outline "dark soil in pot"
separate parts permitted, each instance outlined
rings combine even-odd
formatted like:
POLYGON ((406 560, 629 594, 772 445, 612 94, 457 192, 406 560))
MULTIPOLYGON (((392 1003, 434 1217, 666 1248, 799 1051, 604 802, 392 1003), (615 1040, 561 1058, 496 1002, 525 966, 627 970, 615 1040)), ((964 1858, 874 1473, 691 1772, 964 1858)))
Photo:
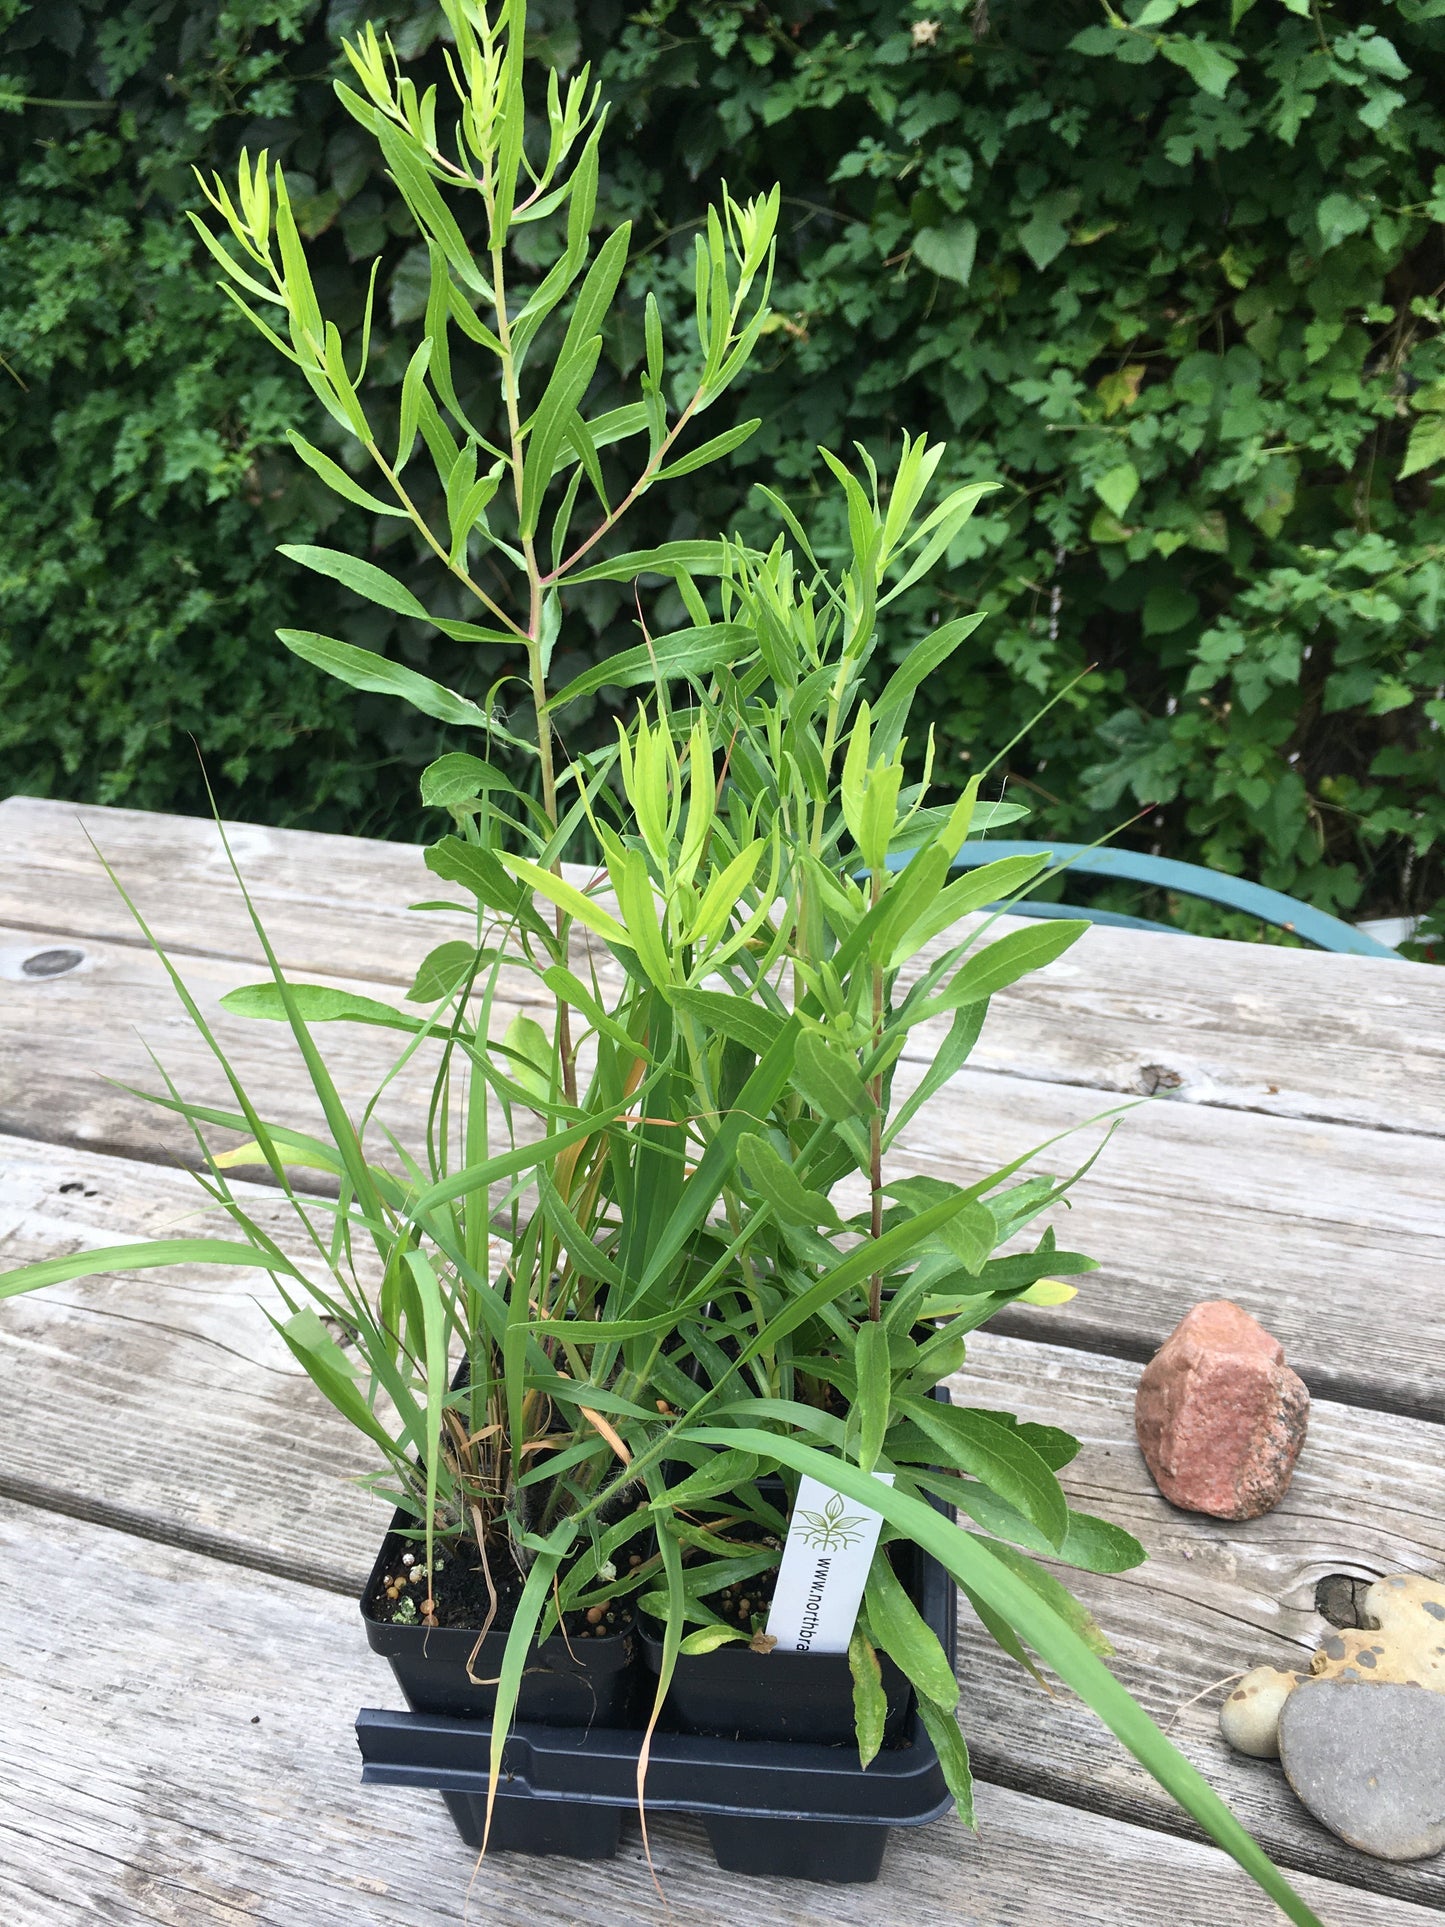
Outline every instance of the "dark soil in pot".
MULTIPOLYGON (((852 1675, 846 1655, 789 1652, 779 1647, 764 1651, 734 1643, 707 1654, 678 1656, 664 1711, 664 1722, 677 1731, 735 1740, 793 1740, 825 1745, 845 1745, 855 1741, 852 1675)), ((721 1594, 706 1602, 719 1616, 741 1625, 760 1614, 765 1618, 776 1571, 759 1574, 735 1587, 731 1604, 721 1594), (744 1599, 752 1612, 742 1612, 744 1599)), ((885 1745, 901 1741, 913 1707, 912 1688, 888 1655, 878 1654, 886 1702, 885 1745)), ((922 1560, 915 1547, 897 1547, 900 1575, 916 1603, 921 1603, 922 1560)), ((654 1680, 661 1670, 662 1650, 661 1630, 645 1619, 638 1628, 643 1660, 654 1680)))
MULTIPOLYGON (((475 1547, 442 1552, 430 1583, 437 1625, 420 1623, 428 1589, 428 1576, 411 1577, 425 1563, 425 1549, 399 1530, 407 1518, 398 1512, 361 1595, 361 1611, 370 1648, 387 1659, 411 1710, 462 1718, 485 1718, 493 1709, 507 1635, 521 1590, 521 1575, 494 1562, 497 1608, 490 1630, 478 1641, 491 1600, 475 1547)), ((636 1637, 630 1612, 620 1606, 592 1621, 583 1613, 569 1615, 564 1630, 531 1649, 521 1683, 516 1717, 520 1720, 579 1727, 628 1723, 636 1696, 636 1637)))

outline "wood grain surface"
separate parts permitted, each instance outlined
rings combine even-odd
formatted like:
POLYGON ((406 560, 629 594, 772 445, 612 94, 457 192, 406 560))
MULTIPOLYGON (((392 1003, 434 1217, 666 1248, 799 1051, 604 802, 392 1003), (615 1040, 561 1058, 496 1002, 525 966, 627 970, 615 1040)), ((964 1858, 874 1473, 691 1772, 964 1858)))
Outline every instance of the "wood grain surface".
MULTIPOLYGON (((1289 1495, 1267 1519, 1233 1525, 1177 1512, 1154 1489, 1132 1438, 1133 1365, 1113 1358, 982 1332, 952 1389, 959 1400, 1066 1427, 1084 1442, 1064 1481, 1075 1504, 1132 1530, 1151 1553, 1143 1568, 1111 1577, 1064 1573, 1115 1642, 1119 1676, 1173 1734, 1271 1850, 1287 1863, 1445 1907, 1445 1863, 1393 1870, 1364 1860, 1320 1831, 1296 1803, 1276 1768, 1232 1756, 1217 1738, 1217 1710, 1226 1679, 1259 1662, 1302 1665, 1327 1628, 1315 1610, 1315 1585, 1331 1572, 1362 1576, 1445 1567, 1445 1457, 1436 1425, 1316 1400, 1308 1443, 1289 1495)), ((353 1483, 371 1465, 364 1448, 301 1375, 264 1318, 270 1282, 239 1270, 188 1268, 80 1281, 0 1305, 0 1382, 6 1386, 6 1423, 0 1437, 0 1490, 29 1501, 327 1589, 354 1593, 368 1570, 387 1511, 353 1483)), ((1188 1824, 1088 1711, 1065 1691, 1048 1697, 992 1646, 964 1608, 960 1665, 965 1725, 980 1774, 1003 1784, 1169 1829, 1188 1824)), ((23 1145, 0 1194, 0 1257, 5 1264, 168 1231, 184 1222, 196 1188, 187 1175, 76 1152, 52 1168, 48 1147, 23 1145)), ((254 1186, 249 1196, 283 1237, 282 1200, 254 1186)))
MULTIPOLYGON (((1279 1917, 1182 1819, 1080 1704, 1022 1678, 963 1613, 960 1712, 982 1784, 980 1842, 950 1822, 896 1838, 879 1888, 828 1890, 719 1875, 695 1825, 659 1819, 654 1838, 671 1915, 655 1895, 634 1830, 609 1868, 489 1859, 465 1901, 472 1864, 435 1799, 360 1786, 348 1721, 357 1703, 395 1704, 348 1600, 369 1564, 384 1510, 356 1486, 364 1451, 299 1373, 265 1319, 271 1286, 259 1273, 192 1267, 164 1275, 105 1275, 0 1305, 0 1564, 29 1600, 0 1649, 0 1918, 50 1922, 347 1924, 712 1922, 1055 1923, 1262 1923, 1279 1917)), ((1217 1738, 1217 1704, 1231 1676, 1264 1659, 1300 1664, 1325 1629, 1313 1602, 1322 1576, 1445 1569, 1445 1145, 1445 973, 1399 964, 1096 928, 1050 971, 998 997, 974 1064, 905 1131, 895 1168, 971 1177, 1060 1131, 1043 1168, 1065 1172, 1100 1138, 1096 1114, 1145 1093, 1059 1220, 1060 1241, 1104 1261, 1067 1308, 1016 1310, 975 1341, 957 1395, 1070 1428, 1085 1444, 1065 1478, 1075 1502, 1131 1528, 1152 1554, 1135 1574, 1070 1578, 1116 1643, 1115 1669, 1301 1885, 1329 1927, 1419 1927, 1445 1910, 1445 1862, 1390 1867, 1347 1850, 1304 1814, 1274 1765, 1231 1756, 1217 1738), (1228 1525, 1174 1511, 1154 1490, 1132 1439, 1136 1368, 1194 1301, 1233 1297, 1274 1329, 1316 1395, 1310 1437, 1290 1494, 1266 1520, 1228 1525)), ((315 1111, 286 1030, 217 1013, 221 994, 262 974, 258 947, 212 823, 11 798, 0 810, 0 1266, 200 1227, 198 1187, 179 1163, 194 1151, 169 1119, 104 1081, 156 1083, 148 1043, 190 1095, 223 1098, 226 1085, 98 864, 87 828, 136 893, 265 1110, 302 1126, 315 1111), (24 963, 55 947, 82 951, 74 969, 35 977, 24 963)), ((231 839, 261 914, 290 972, 398 1002, 426 950, 467 926, 409 906, 440 893, 411 848, 240 825, 231 839)), ((370 1096, 395 1052, 389 1034, 333 1025, 318 1032, 353 1108, 370 1096)), ((387 1093, 387 1120, 414 1136, 428 1083, 419 1065, 387 1093)), ((251 1206, 293 1246, 281 1196, 250 1185, 251 1206)))
MULTIPOLYGON (((1194 1301, 1228 1295, 1269 1323, 1315 1389, 1383 1408, 1445 1416, 1439 1308, 1445 1288, 1445 1139, 1208 1105, 1137 1099, 1120 1114, 1117 1136, 1056 1221, 1061 1245, 1097 1256, 1105 1267, 1064 1315, 1024 1309, 1007 1315, 1004 1328, 1146 1359, 1194 1301)), ((161 963, 146 949, 89 939, 82 964, 58 977, 26 977, 15 961, 24 948, 16 928, 0 929, 0 1132, 155 1161, 195 1161, 190 1129, 125 1088, 163 1089, 157 1062, 188 1098, 234 1110, 225 1072, 186 1014, 161 963)), ((975 1177, 1062 1133, 1075 1133, 1046 1153, 1039 1168, 1067 1173, 1099 1144, 1105 1127, 1089 1121, 1119 1107, 1096 1088, 967 1068, 904 1131, 890 1169, 975 1177)), ((307 1131, 320 1126, 322 1110, 287 1025, 232 1016, 218 1006, 224 992, 257 979, 253 966, 231 959, 187 954, 176 964, 263 1117, 307 1131)), ((314 1029, 340 1093, 355 1117, 381 1085, 406 1040, 377 1027, 330 1022, 314 1029)), ((383 1125, 413 1146, 424 1143, 433 1054, 425 1047, 384 1091, 370 1142, 387 1157, 383 1125)), ((312 980, 402 1003, 400 985, 319 976, 312 980)), ((901 1096, 922 1073, 906 1062, 896 1076, 901 1096)), ((498 1003, 492 1030, 500 1034, 515 1007, 498 1003)), ((839 1193, 856 1207, 858 1185, 839 1193)))
MULTIPOLYGON (((1266 1927, 1282 1917, 1218 1851, 1002 1788, 981 1787, 976 1837, 951 1819, 893 1835, 879 1884, 848 1889, 720 1874, 697 1824, 660 1815, 650 1823, 659 1898, 633 1822, 616 1860, 598 1864, 491 1854, 477 1867, 436 1796, 362 1786, 350 1721, 358 1704, 399 1705, 383 1665, 366 1652, 354 1606, 313 1589, 0 1500, 0 1558, 7 1570, 41 1574, 56 1600, 84 1600, 83 1614, 35 1610, 11 1622, 0 1657, 0 1904, 26 1927, 70 1927, 92 1917, 126 1927, 600 1927, 707 1927, 740 1918, 753 1927, 1166 1927, 1266 1927)), ((1428 1908, 1302 1875, 1298 1885, 1328 1927, 1427 1927, 1428 1908)))
MULTIPOLYGON (((1057 965, 997 997, 975 1060, 980 1069, 1133 1095, 1157 1093, 1168 1101, 1328 1119, 1390 1131, 1445 1135, 1445 974, 1425 966, 1097 927, 1057 965)), ((95 854, 97 845, 131 891, 160 941, 185 953, 264 961, 213 822, 15 797, 0 803, 0 921, 26 932, 135 944, 143 941, 95 854)), ((429 875, 415 846, 238 824, 227 826, 232 850, 283 964, 301 976, 339 972, 380 983, 404 983, 426 950, 452 931, 411 904, 458 894, 429 875)))

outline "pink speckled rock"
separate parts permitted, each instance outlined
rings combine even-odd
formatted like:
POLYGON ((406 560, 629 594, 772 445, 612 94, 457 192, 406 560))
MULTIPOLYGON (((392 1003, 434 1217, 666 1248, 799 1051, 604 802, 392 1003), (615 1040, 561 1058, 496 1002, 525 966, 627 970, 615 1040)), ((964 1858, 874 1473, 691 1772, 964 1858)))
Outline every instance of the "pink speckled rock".
POLYGON ((1136 1396, 1136 1435, 1149 1469, 1162 1494, 1175 1506, 1228 1519, 1252 1519, 1271 1509, 1286 1492, 1307 1431, 1310 1397, 1302 1380, 1283 1363, 1282 1345, 1236 1304, 1224 1299, 1197 1304, 1180 1323, 1142 1373, 1136 1396))

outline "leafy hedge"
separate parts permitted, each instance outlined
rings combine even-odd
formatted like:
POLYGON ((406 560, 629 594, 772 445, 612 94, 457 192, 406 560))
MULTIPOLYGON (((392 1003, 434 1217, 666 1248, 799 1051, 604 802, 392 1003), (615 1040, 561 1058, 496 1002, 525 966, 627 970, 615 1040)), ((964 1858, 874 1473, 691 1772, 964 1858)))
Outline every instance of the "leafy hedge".
MULTIPOLYGON (((764 476, 828 539, 813 445, 853 438, 882 449, 907 426, 949 436, 948 482, 990 476, 1002 486, 957 546, 943 599, 902 608, 889 639, 895 654, 938 617, 982 601, 992 614, 935 697, 942 770, 958 775, 1005 744, 1045 698, 1079 678, 1007 764, 1048 831, 1089 838, 1151 805, 1125 840, 1251 875, 1346 914, 1423 913, 1445 893, 1445 648, 1436 637, 1445 537, 1437 480, 1445 453, 1445 0, 1130 0, 1117 15, 1077 0, 659 2, 632 20, 606 0, 545 0, 532 19, 560 65, 593 58, 630 140, 614 142, 598 220, 630 211, 647 250, 634 274, 668 308, 690 303, 690 234, 719 171, 742 193, 782 180, 786 219, 770 365, 726 406, 766 424, 728 469, 699 483, 686 524, 635 531, 640 540, 760 519, 747 491, 764 476)), ((0 425, 8 455, 0 481, 0 785, 180 808, 199 803, 194 734, 231 809, 273 819, 413 834, 412 772, 436 747, 428 726, 313 681, 268 639, 277 624, 337 626, 272 546, 309 537, 335 512, 281 438, 316 415, 210 287, 175 210, 194 201, 190 162, 226 167, 242 142, 280 154, 297 183, 306 227, 324 237, 337 312, 359 313, 361 262, 380 246, 388 303, 377 378, 399 382, 424 287, 396 232, 394 203, 326 89, 338 34, 364 13, 392 21, 420 75, 437 55, 422 6, 309 0, 0 0, 0 86, 33 102, 0 120, 8 191, 0 225, 0 425)), ((358 604, 346 632, 476 689, 490 671, 358 604)), ((631 642, 631 610, 600 594, 570 645, 583 657, 631 642)), ((608 344, 619 372, 641 356, 640 328, 608 344)))

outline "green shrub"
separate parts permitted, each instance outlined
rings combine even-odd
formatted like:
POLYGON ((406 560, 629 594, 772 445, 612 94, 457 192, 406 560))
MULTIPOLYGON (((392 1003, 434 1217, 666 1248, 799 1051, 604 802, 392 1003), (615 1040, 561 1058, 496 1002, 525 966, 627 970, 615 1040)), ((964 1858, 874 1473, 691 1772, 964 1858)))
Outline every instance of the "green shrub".
MULTIPOLYGON (((690 238, 705 199, 696 177, 724 168, 738 193, 782 180, 785 217, 772 361, 728 406, 766 426, 730 467, 701 480, 685 516, 639 538, 714 531, 734 517, 755 473, 782 473, 794 505, 825 513, 813 445, 858 439, 881 455, 910 421, 952 441, 946 481, 991 477, 1004 485, 956 546, 945 586, 898 608, 887 645, 899 656, 927 623, 983 600, 992 615, 935 693, 942 773, 958 781, 1071 677, 1083 676, 1009 761, 1041 829, 1088 839, 1151 805, 1126 840, 1253 876, 1349 915, 1428 912, 1445 889, 1445 652, 1435 635, 1445 524, 1433 486, 1445 448, 1440 223, 1445 217, 1445 6, 1438 0, 1310 7, 1307 0, 1131 0, 1117 23, 1080 0, 668 5, 626 21, 620 8, 558 0, 534 14, 557 62, 599 61, 632 140, 604 184, 598 220, 632 213, 669 324, 690 301, 690 238)), ((0 67, 17 95, 116 100, 113 112, 30 106, 0 122, 12 195, 0 241, 0 349, 28 392, 3 374, 6 448, 0 551, 10 637, 0 648, 0 767, 12 786, 194 808, 194 733, 242 814, 412 833, 412 775, 436 741, 281 664, 272 629, 315 620, 310 591, 255 532, 254 499, 267 502, 272 539, 307 539, 328 511, 281 437, 293 418, 263 359, 226 334, 228 379, 215 376, 226 317, 175 214, 195 198, 186 168, 267 143, 313 191, 303 215, 359 315, 358 257, 396 228, 389 186, 369 172, 325 86, 337 32, 370 7, 287 0, 203 5, 0 1, 0 67)), ((347 633, 475 689, 482 675, 451 645, 402 633, 358 604, 347 633)), ((416 259, 399 244, 387 260, 387 315, 412 317, 426 297, 416 259)), ((602 652, 633 641, 632 612, 600 597, 589 613, 602 652)), ((643 346, 622 329, 608 342, 615 374, 631 373, 643 346)), ((377 379, 401 380, 383 337, 377 379)), ((437 50, 401 43, 423 72, 437 50)))

